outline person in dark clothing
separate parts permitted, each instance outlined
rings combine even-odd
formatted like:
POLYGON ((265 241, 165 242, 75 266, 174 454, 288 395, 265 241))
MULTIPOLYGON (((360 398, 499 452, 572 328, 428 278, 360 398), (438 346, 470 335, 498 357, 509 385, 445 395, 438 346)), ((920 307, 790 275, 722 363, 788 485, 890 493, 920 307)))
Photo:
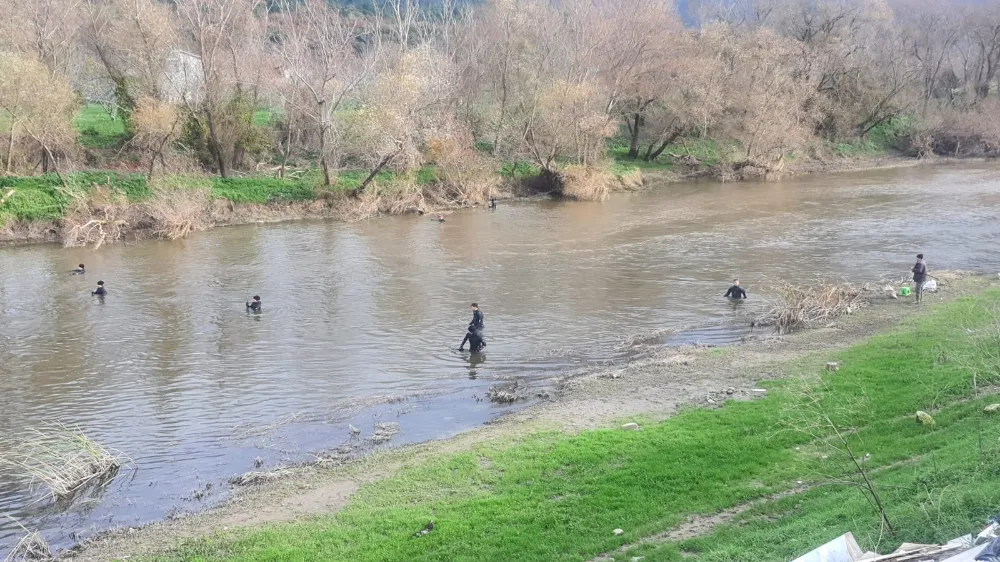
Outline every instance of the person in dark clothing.
POLYGON ((256 313, 260 313, 262 306, 261 297, 257 295, 252 297, 252 301, 246 303, 246 308, 250 311, 256 313))
POLYGON ((102 280, 97 282, 97 287, 95 291, 92 291, 92 295, 102 297, 108 293, 104 287, 104 283, 102 280))
POLYGON ((484 328, 484 317, 482 312, 480 311, 477 303, 472 303, 473 318, 468 327, 467 332, 459 348, 460 351, 464 349, 465 342, 469 342, 470 346, 470 351, 475 352, 479 351, 486 345, 481 333, 484 328))
POLYGON ((746 291, 741 287, 739 279, 734 279, 733 284, 727 291, 724 296, 728 298, 739 300, 740 299, 746 299, 747 297, 746 291))
POLYGON ((914 266, 911 270, 913 274, 914 288, 915 302, 919 304, 922 300, 922 292, 923 286, 927 279, 927 266, 924 260, 924 256, 922 253, 917 255, 917 260, 914 266))
POLYGON ((491 197, 489 207, 490 210, 496 210, 497 206, 495 198, 491 197))
POLYGON ((71 270, 71 274, 79 275, 80 274, 85 274, 85 265, 81 263, 82 264, 79 264, 77 268, 73 270, 71 270))

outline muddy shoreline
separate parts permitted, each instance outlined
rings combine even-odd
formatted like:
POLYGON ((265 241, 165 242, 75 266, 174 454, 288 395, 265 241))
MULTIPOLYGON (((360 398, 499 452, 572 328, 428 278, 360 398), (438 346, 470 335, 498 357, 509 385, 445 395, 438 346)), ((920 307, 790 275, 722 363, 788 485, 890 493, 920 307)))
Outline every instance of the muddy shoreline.
MULTIPOLYGON (((320 198, 310 201, 261 204, 228 202, 215 212, 206 230, 224 227, 257 224, 268 224, 317 219, 348 221, 371 217, 355 215, 348 198, 333 202, 320 198)), ((898 168, 932 164, 978 161, 984 159, 966 158, 946 158, 920 159, 898 155, 888 155, 872 158, 841 158, 826 160, 811 160, 798 162, 786 169, 780 179, 810 175, 898 168)), ((0 246, 8 247, 41 244, 58 244, 62 242, 61 232, 64 227, 59 220, 48 221, 12 222, 0 228, 0 246)), ((671 184, 702 181, 719 181, 712 174, 712 168, 698 167, 682 171, 666 170, 642 170, 643 188, 654 188, 656 184, 671 184)), ((552 193, 528 189, 524 186, 508 186, 496 198, 500 200, 538 200, 552 198, 552 193)), ((132 243, 158 238, 151 228, 139 223, 119 242, 132 243)), ((434 207, 425 213, 449 213, 457 210, 478 208, 484 205, 471 204, 467 205, 434 207)), ((376 213, 378 217, 395 216, 388 213, 376 213)), ((635 189, 624 188, 612 191, 627 191, 635 189)))
MULTIPOLYGON (((493 442, 508 444, 519 436, 539 431, 575 432, 600 427, 614 427, 626 422, 648 423, 667 418, 682 407, 717 407, 728 399, 747 400, 766 394, 756 387, 759 381, 792 376, 799 372, 815 372, 830 354, 895 326, 926 308, 914 306, 911 300, 883 298, 854 314, 784 337, 769 333, 752 335, 739 344, 720 348, 696 346, 661 349, 640 360, 595 368, 562 377, 556 381, 557 390, 550 397, 491 423, 445 439, 389 450, 378 450, 360 458, 316 462, 283 469, 279 477, 268 479, 263 484, 236 489, 230 499, 217 507, 141 527, 123 527, 99 534, 60 556, 64 559, 97 561, 140 556, 168 549, 178 542, 236 529, 284 522, 339 511, 360 487, 389 476, 402 467, 434 456, 466 449, 472 445, 493 442)), ((927 305, 954 300, 998 285, 995 273, 980 275, 964 273, 940 275, 941 291, 926 296, 927 305)))

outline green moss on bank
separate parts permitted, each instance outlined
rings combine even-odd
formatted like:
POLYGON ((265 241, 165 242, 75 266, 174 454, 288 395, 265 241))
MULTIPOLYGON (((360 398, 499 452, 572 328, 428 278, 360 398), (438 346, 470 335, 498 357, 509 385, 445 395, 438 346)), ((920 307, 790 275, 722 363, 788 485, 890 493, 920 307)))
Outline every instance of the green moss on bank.
POLYGON ((651 542, 614 558, 672 561, 691 554, 696 561, 788 560, 831 538, 852 530, 865 546, 887 551, 904 541, 923 542, 944 540, 978 527, 1000 504, 1000 418, 987 418, 981 409, 991 399, 972 397, 966 361, 986 360, 967 332, 991 320, 984 305, 1000 307, 1000 291, 994 289, 980 297, 943 305, 901 328, 831 357, 816 357, 787 369, 805 371, 818 404, 833 417, 857 430, 850 439, 857 452, 873 454, 866 464, 885 498, 896 533, 880 533, 877 514, 856 488, 822 485, 844 476, 838 464, 823 458, 825 444, 789 427, 790 414, 805 404, 801 387, 788 379, 768 383, 768 397, 750 402, 731 401, 719 410, 693 409, 637 432, 601 430, 572 435, 544 432, 411 465, 391 478, 364 486, 345 509, 334 515, 264 528, 232 532, 184 545, 150 560, 221 561, 363 560, 370 561, 583 561, 669 529, 695 514, 710 514, 794 487, 799 479, 817 487, 803 494, 761 504, 732 525, 716 529, 712 535, 683 542, 651 542), (933 428, 914 423, 913 413, 917 410, 931 411, 937 422, 933 428), (833 357, 843 362, 839 373, 822 373, 818 367, 833 357), (411 536, 432 519, 435 531, 416 539, 411 536))

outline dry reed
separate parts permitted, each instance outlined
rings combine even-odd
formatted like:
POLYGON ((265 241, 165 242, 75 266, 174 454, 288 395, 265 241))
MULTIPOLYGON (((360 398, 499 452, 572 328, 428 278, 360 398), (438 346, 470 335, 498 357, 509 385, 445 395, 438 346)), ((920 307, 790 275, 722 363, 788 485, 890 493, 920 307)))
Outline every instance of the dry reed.
POLYGON ((205 230, 210 226, 211 200, 209 189, 200 187, 174 187, 155 189, 152 199, 143 206, 151 224, 154 235, 158 237, 173 240, 185 237, 194 232, 205 230))
POLYGON ((559 175, 563 196, 583 201, 604 201, 610 196, 611 188, 615 181, 613 174, 602 169, 576 165, 566 167, 559 175))
POLYGON ((778 286, 774 291, 781 299, 762 313, 753 316, 753 323, 758 326, 774 326, 780 333, 786 333, 798 328, 820 321, 834 318, 851 313, 867 306, 878 292, 878 284, 865 285, 817 283, 809 286, 799 286, 787 284, 778 286))
POLYGON ((50 549, 47 543, 37 531, 33 531, 26 534, 15 544, 13 548, 4 559, 3 562, 23 562, 47 560, 52 560, 52 555, 50 549))
POLYGON ((34 488, 40 484, 45 485, 55 498, 66 498, 92 483, 105 481, 114 477, 122 466, 132 462, 120 452, 103 446, 86 436, 82 431, 59 424, 51 424, 43 428, 30 429, 27 437, 13 447, 12 454, 2 461, 31 478, 30 487, 34 488))

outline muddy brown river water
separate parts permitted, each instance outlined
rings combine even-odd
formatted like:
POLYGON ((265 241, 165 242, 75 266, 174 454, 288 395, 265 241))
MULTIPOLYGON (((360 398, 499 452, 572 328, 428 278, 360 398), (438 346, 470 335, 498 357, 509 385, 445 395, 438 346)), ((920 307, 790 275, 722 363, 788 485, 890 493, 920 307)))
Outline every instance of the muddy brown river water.
MULTIPOLYGON (((741 277, 753 303, 757 288, 780 281, 805 282, 821 277, 866 280, 907 271, 917 251, 926 253, 930 268, 1000 271, 1000 164, 966 163, 814 176, 763 184, 682 183, 614 197, 606 203, 502 202, 498 210, 456 211, 441 225, 421 217, 397 217, 352 224, 316 221, 218 229, 178 241, 107 246, 97 251, 41 246, 0 248, 0 457, 26 429, 54 421, 80 427, 97 441, 127 453, 139 468, 71 502, 52 502, 11 469, 0 467, 0 509, 61 548, 108 527, 139 524, 211 504, 227 496, 227 477, 254 469, 256 458, 267 468, 306 460, 347 440, 349 422, 370 436, 377 422, 401 424, 390 445, 444 437, 502 415, 505 409, 477 399, 499 380, 520 379, 539 389, 554 376, 633 356, 650 346, 732 342, 744 331, 735 309, 721 297, 734 276, 741 277), (476 300, 485 311, 488 348, 478 357, 456 351, 476 300), (243 301, 255 292, 263 297, 263 315, 247 315, 243 301), (107 282, 109 296, 102 302, 89 295, 98 278, 107 282), (88 264, 85 277, 66 274, 79 261, 88 264)), ((17 539, 21 528, 0 516, 0 557, 17 539)))

